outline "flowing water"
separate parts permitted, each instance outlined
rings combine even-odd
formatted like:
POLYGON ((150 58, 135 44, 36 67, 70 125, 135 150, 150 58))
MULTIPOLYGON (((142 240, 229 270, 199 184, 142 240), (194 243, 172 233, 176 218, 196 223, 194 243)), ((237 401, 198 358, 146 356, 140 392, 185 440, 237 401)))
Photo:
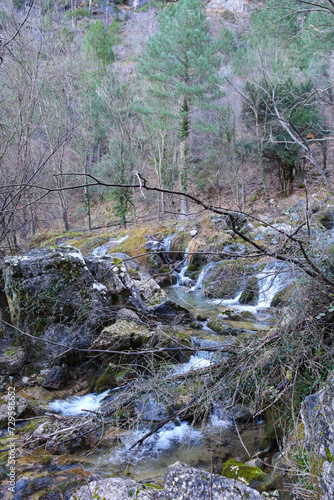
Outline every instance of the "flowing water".
POLYGON ((106 255, 110 250, 119 245, 123 242, 128 239, 130 235, 126 235, 126 236, 116 239, 112 238, 106 243, 105 244, 95 248, 92 252, 92 254, 101 257, 106 255))

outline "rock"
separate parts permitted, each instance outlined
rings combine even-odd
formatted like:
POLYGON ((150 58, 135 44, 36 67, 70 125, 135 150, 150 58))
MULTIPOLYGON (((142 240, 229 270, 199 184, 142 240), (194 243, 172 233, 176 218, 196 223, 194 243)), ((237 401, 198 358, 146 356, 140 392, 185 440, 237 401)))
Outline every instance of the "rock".
MULTIPOLYGON (((68 346, 88 348, 93 339, 94 331, 104 323, 114 318, 115 314, 110 307, 112 303, 107 288, 96 281, 88 269, 80 251, 70 246, 36 250, 19 256, 5 258, 4 270, 7 294, 12 300, 12 314, 18 324, 47 340, 59 342, 68 346)), ((64 351, 63 347, 48 344, 43 353, 46 358, 55 356, 64 351)), ((41 358, 41 342, 30 350, 31 355, 36 354, 41 358)))
POLYGON ((14 346, 9 346, 0 354, 0 374, 5 375, 13 375, 19 372, 23 367, 25 363, 26 359, 26 354, 23 348, 14 346))
POLYGON ((247 225, 247 217, 239 212, 232 212, 228 215, 219 215, 215 214, 211 216, 211 223, 219 230, 228 230, 232 228, 234 223, 237 229, 241 229, 247 225))
POLYGON ((243 483, 201 470, 190 467, 180 462, 176 462, 175 464, 169 467, 164 479, 164 487, 157 498, 164 500, 236 500, 243 500, 246 498, 249 500, 260 500, 261 496, 258 492, 250 488, 243 483))
POLYGON ((281 290, 275 294, 270 304, 270 307, 282 308, 288 305, 291 301, 296 290, 296 283, 291 283, 291 284, 285 287, 281 290))
POLYGON ((257 303, 259 296, 259 288, 258 281, 256 277, 257 276, 251 276, 247 281, 244 289, 239 300, 240 304, 248 304, 253 305, 257 303))
POLYGON ((138 349, 154 336, 154 332, 149 330, 146 326, 140 325, 136 322, 123 320, 119 320, 114 324, 105 328, 91 346, 90 349, 108 350, 109 349, 113 351, 123 351, 131 349, 138 349))
POLYGON ((42 383, 42 387, 49 389, 63 389, 65 386, 68 380, 69 375, 67 369, 66 369, 62 367, 53 367, 48 373, 44 379, 42 383))
POLYGON ((218 262, 213 271, 211 271, 209 279, 206 282, 206 286, 204 290, 204 294, 209 297, 228 299, 234 298, 243 287, 248 277, 250 277, 254 272, 253 266, 246 265, 244 260, 241 259, 237 260, 230 260, 218 262))
POLYGON ((193 237, 197 235, 198 233, 199 232, 195 229, 192 230, 188 233, 193 237))
POLYGON ((12 397, 12 393, 4 396, 0 398, 0 429, 6 426, 8 421, 9 411, 14 409, 15 413, 15 419, 19 418, 25 415, 31 409, 26 399, 21 396, 14 393, 15 397, 12 397), (11 406, 13 401, 13 407, 11 406))
POLYGON ((256 467, 260 469, 264 468, 263 467, 263 464, 261 460, 258 458, 254 459, 252 459, 245 462, 245 466, 246 465, 253 467, 256 467))
POLYGON ((313 484, 315 489, 319 489, 323 500, 334 498, 334 371, 332 371, 328 377, 323 389, 317 393, 307 397, 302 404, 301 414, 304 425, 305 440, 305 444, 308 454, 308 459, 312 480, 319 484, 313 484), (320 476, 320 481, 315 480, 320 476))
POLYGON ((150 495, 143 490, 143 486, 132 480, 126 480, 119 478, 109 478, 104 480, 91 482, 87 485, 80 488, 74 491, 70 499, 71 500, 90 500, 93 498, 99 498, 105 500, 132 500, 136 499, 141 500, 150 500, 158 497, 154 496, 153 491, 150 495))
POLYGON ((231 318, 227 315, 225 315, 219 314, 215 319, 208 322, 207 326, 212 330, 219 335, 231 335, 236 336, 244 332, 244 330, 242 329, 234 328, 228 324, 226 322, 227 319, 234 319, 238 318, 242 320, 242 318, 238 315, 231 318))
POLYGON ((241 462, 234 460, 228 460, 224 465, 222 472, 222 475, 228 478, 233 479, 238 479, 243 478, 249 485, 252 481, 261 482, 265 479, 265 474, 260 468, 247 465, 241 462))
POLYGON ((85 257, 86 262, 89 269, 95 278, 107 288, 112 295, 115 301, 128 300, 135 308, 147 313, 147 303, 151 305, 166 297, 165 293, 150 275, 136 261, 131 259, 127 254, 119 253, 115 253, 105 256, 89 255, 85 257))
POLYGON ((318 221, 324 229, 328 230, 332 230, 334 226, 334 208, 328 208, 328 209, 320 211, 317 212, 312 218, 312 224, 314 221, 318 221))
POLYGON ((148 311, 153 315, 157 316, 170 321, 171 320, 176 323, 189 323, 195 321, 195 317, 185 308, 177 304, 170 299, 166 299, 156 306, 151 306, 148 311))
POLYGON ((168 415, 166 410, 166 406, 162 403, 160 403, 150 394, 143 397, 138 403, 135 408, 135 412, 137 416, 138 416, 140 420, 149 421, 161 421, 165 419, 168 415))
POLYGON ((139 322, 140 324, 140 319, 137 314, 133 311, 129 309, 125 308, 123 308, 119 310, 116 316, 116 321, 121 320, 136 322, 139 322))
POLYGON ((102 256, 90 254, 85 257, 85 261, 89 270, 97 281, 103 284, 113 297, 113 303, 117 304, 129 302, 133 306, 143 312, 147 312, 147 306, 142 299, 139 291, 131 277, 138 276, 137 272, 140 266, 134 261, 129 261, 130 257, 126 254, 120 253, 115 253, 102 256))

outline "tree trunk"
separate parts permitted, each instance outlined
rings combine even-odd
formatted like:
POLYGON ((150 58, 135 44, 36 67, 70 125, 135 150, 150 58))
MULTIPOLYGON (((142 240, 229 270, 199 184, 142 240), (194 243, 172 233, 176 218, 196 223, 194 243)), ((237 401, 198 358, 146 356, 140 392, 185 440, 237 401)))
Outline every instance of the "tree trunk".
POLYGON ((4 255, 0 255, 0 322, 3 321, 11 324, 11 318, 9 306, 6 294, 5 295, 4 286, 5 286, 3 272, 3 259, 4 255))
MULTIPOLYGON (((181 191, 187 192, 188 188, 188 179, 189 157, 189 150, 190 118, 190 114, 189 101, 184 97, 182 108, 182 120, 181 124, 180 145, 179 173, 180 185, 181 191)), ((188 199, 184 197, 181 197, 181 214, 186 217, 189 212, 188 199)))

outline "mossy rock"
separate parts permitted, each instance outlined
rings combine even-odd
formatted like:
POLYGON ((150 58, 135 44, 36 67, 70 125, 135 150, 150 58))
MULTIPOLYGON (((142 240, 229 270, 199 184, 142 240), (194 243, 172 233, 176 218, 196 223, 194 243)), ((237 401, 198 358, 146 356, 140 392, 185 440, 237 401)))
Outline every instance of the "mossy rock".
POLYGON ((292 283, 278 292, 273 298, 271 302, 270 307, 282 308, 283 307, 289 304, 289 303, 292 299, 293 295, 295 291, 295 284, 292 283))
POLYGON ((249 484, 253 481, 260 482, 260 483, 264 481, 266 474, 259 468, 250 466, 238 461, 234 460, 228 460, 224 465, 222 472, 222 475, 228 478, 238 480, 242 478, 249 484))
POLYGON ((254 271, 253 267, 246 264, 244 260, 240 259, 233 261, 225 261, 218 263, 216 268, 210 274, 210 276, 206 283, 206 287, 204 291, 204 294, 209 297, 228 299, 234 298, 238 292, 242 289, 245 284, 245 280, 252 275, 254 271))
POLYGON ((116 377, 117 367, 117 366, 111 363, 106 367, 106 368, 103 374, 100 376, 96 382, 95 387, 97 392, 100 393, 108 389, 112 388, 117 387, 116 377))
POLYGON ((255 305, 257 303, 259 296, 259 290, 258 281, 256 277, 257 276, 251 276, 248 280, 239 300, 240 303, 243 304, 255 305))

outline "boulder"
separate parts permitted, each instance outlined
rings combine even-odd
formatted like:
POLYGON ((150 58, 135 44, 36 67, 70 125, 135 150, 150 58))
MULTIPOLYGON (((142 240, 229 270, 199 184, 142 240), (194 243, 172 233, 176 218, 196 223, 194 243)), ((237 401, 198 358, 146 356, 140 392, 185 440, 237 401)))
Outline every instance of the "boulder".
MULTIPOLYGON (((80 251, 73 247, 65 246, 46 249, 35 250, 23 255, 5 258, 4 270, 6 291, 12 302, 12 315, 19 325, 30 330, 37 335, 46 334, 46 340, 59 341, 69 347, 77 343, 82 347, 88 347, 92 340, 92 333, 104 323, 114 318, 115 312, 111 310, 110 294, 105 286, 95 280, 88 269, 80 251)), ((58 349, 54 346, 51 354, 56 355, 65 348, 58 349)))
POLYGON ((254 272, 252 266, 247 265, 244 260, 241 259, 237 260, 230 260, 219 262, 211 273, 209 278, 206 282, 206 286, 204 290, 204 294, 209 297, 228 299, 234 298, 244 286, 247 280, 254 272))
POLYGON ((42 387, 43 387, 47 389, 63 389, 65 386, 68 380, 68 376, 69 376, 67 369, 66 369, 62 367, 53 367, 47 374, 42 383, 42 387))
POLYGON ((145 492, 144 486, 139 484, 132 480, 126 480, 119 478, 109 478, 101 481, 93 481, 86 485, 74 491, 70 499, 71 500, 90 500, 93 498, 99 498, 105 500, 131 500, 135 499, 142 500, 149 500, 159 498, 145 492))
POLYGON ((119 351, 123 351, 131 349, 138 349, 154 336, 154 332, 149 330, 146 326, 137 324, 137 322, 120 319, 114 324, 103 329, 103 330, 97 339, 93 343, 90 348, 91 349, 119 351))
POLYGON ((189 323, 196 320, 195 316, 194 316, 184 307, 177 304, 170 299, 166 299, 157 305, 149 307, 149 312, 153 315, 166 320, 171 321, 171 320, 175 323, 189 323))
POLYGON ((310 468, 310 475, 318 484, 313 485, 316 489, 320 490, 320 498, 324 500, 334 498, 334 371, 332 371, 329 376, 323 389, 316 393, 307 397, 302 404, 301 414, 304 425, 305 441, 305 445, 308 452, 308 460, 310 468), (320 481, 316 479, 320 477, 320 481))
POLYGON ((259 288, 258 281, 256 276, 251 276, 247 281, 244 289, 239 300, 240 304, 248 304, 253 305, 257 303, 259 296, 259 288))
POLYGON ((241 229, 247 225, 247 217, 241 213, 237 212, 232 212, 228 215, 221 215, 215 214, 211 216, 211 222, 215 227, 216 229, 221 230, 227 230, 232 229, 234 223, 237 229, 241 229))
POLYGON ((23 367, 25 363, 26 359, 26 355, 25 350, 20 347, 12 346, 8 346, 0 355, 0 375, 13 375, 19 372, 23 367))
POLYGON ((180 462, 176 462, 175 464, 169 467, 164 479, 164 486, 158 498, 162 500, 186 500, 190 499, 203 500, 243 500, 246 498, 249 500, 261 500, 261 495, 256 491, 250 488, 243 483, 234 479, 230 479, 198 469, 190 467, 180 462))
POLYGON ((147 303, 151 305, 160 301, 161 299, 166 298, 166 294, 149 274, 133 259, 126 254, 120 253, 114 253, 106 256, 90 255, 86 256, 85 260, 89 269, 95 278, 107 288, 116 302, 127 301, 138 309, 146 313, 147 311, 147 303))
POLYGON ((206 471, 190 467, 180 462, 176 462, 175 464, 170 466, 164 478, 164 485, 162 490, 150 489, 149 486, 143 485, 131 480, 126 480, 119 478, 110 478, 99 481, 94 481, 74 491, 70 500, 91 500, 91 498, 102 498, 106 500, 131 500, 135 498, 139 500, 245 500, 262 500, 261 494, 237 480, 225 478, 216 474, 212 474, 206 471))
POLYGON ((119 310, 116 316, 116 321, 121 320, 129 321, 140 322, 140 318, 138 316, 135 312, 131 310, 126 308, 123 308, 119 310))

